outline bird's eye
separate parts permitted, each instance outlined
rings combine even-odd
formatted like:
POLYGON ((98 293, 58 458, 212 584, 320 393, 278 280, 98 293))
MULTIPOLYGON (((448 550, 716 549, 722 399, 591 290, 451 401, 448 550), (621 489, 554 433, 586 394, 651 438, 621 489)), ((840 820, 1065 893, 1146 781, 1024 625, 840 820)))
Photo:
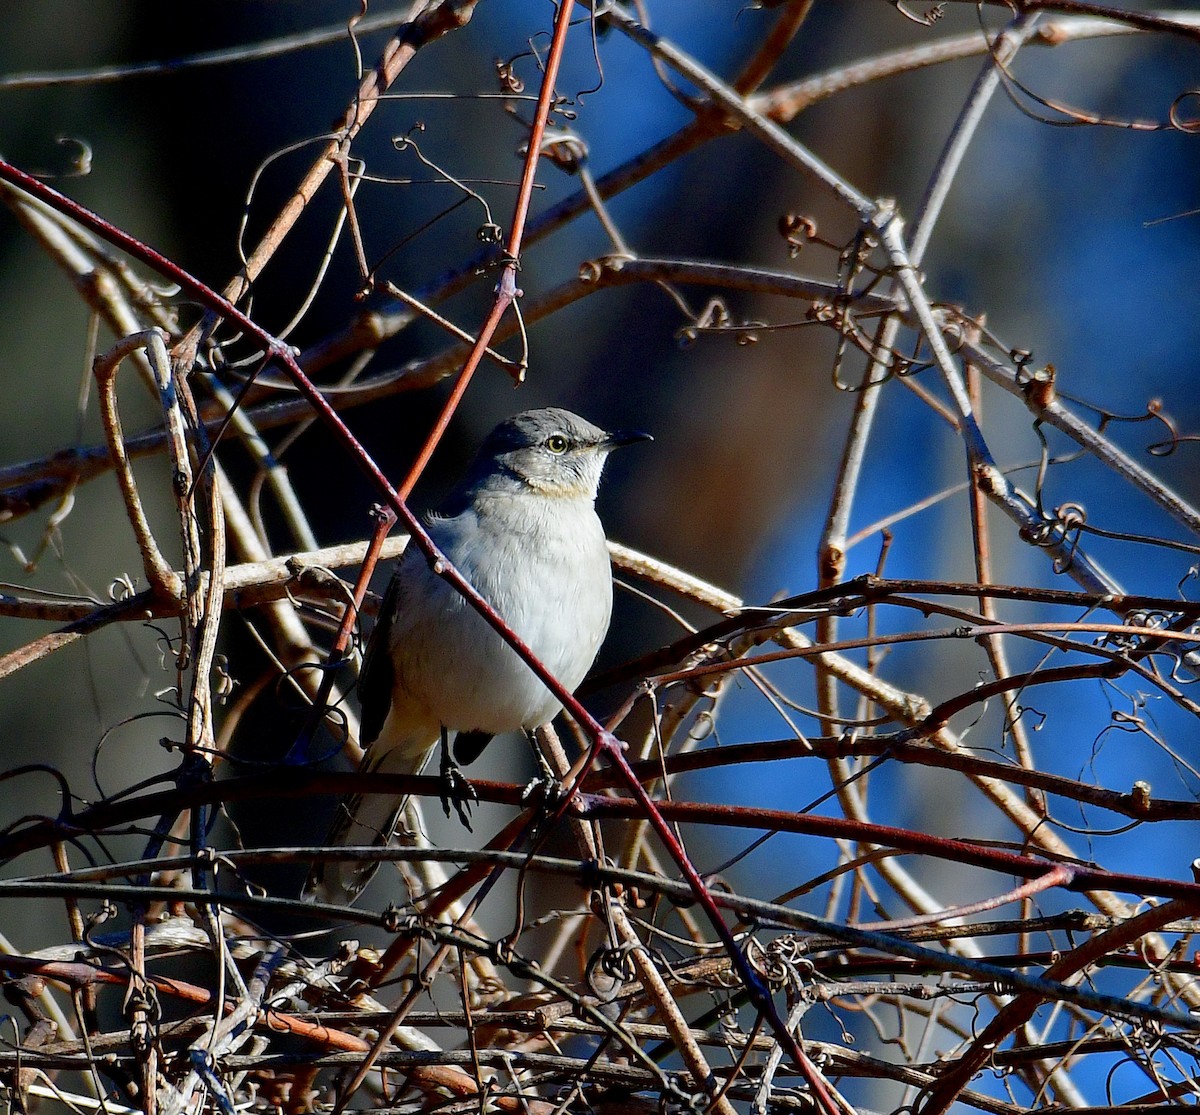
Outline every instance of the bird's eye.
POLYGON ((552 435, 545 440, 545 446, 551 453, 558 454, 564 453, 568 447, 568 442, 565 436, 559 435, 552 435))

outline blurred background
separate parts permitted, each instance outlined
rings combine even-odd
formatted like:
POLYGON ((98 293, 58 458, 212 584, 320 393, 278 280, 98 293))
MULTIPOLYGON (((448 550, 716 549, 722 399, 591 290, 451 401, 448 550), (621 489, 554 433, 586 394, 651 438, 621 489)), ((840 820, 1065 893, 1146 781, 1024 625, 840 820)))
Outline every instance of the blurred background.
MULTIPOLYGON (((1158 405, 1180 435, 1198 434, 1200 135, 1165 123, 1200 116, 1200 46, 1187 38, 1148 33, 1025 48, 1013 67, 1014 82, 992 102, 955 182, 923 267, 931 298, 982 316, 1003 343, 1057 369, 1059 390, 1117 441, 1193 503, 1200 494, 1195 443, 1153 456, 1170 431, 1147 410, 1158 405), (1112 126, 1085 126, 1035 98, 1108 119, 1112 126)), ((415 505, 434 505, 498 418, 536 405, 564 405, 607 427, 638 426, 657 440, 613 460, 599 506, 611 535, 756 603, 815 587, 817 548, 848 423, 862 360, 835 369, 836 334, 805 323, 804 302, 684 287, 693 312, 719 293, 736 323, 761 323, 751 344, 732 334, 680 339, 689 319, 668 292, 642 284, 606 288, 530 326, 527 383, 485 363, 416 492, 415 505)), ((219 288, 239 269, 238 240, 253 246, 354 96, 357 59, 343 28, 359 5, 329 0, 239 0, 213 5, 63 0, 6 4, 0 47, 0 151, 219 288), (61 75, 245 47, 322 27, 331 41, 276 55, 112 80, 61 75), (88 174, 74 175, 72 162, 87 149, 88 174)), ((372 175, 355 197, 367 259, 385 279, 418 293, 476 253, 484 206, 445 181, 394 138, 408 135, 431 166, 470 184, 507 229, 525 132, 496 94, 496 61, 510 59, 532 95, 554 8, 543 0, 480 2, 469 25, 420 52, 354 147, 372 175)), ((0 729, 9 765, 45 760, 90 798, 173 766, 156 741, 172 733, 158 633, 132 627, 105 631, 2 680, 0 729)), ((702 146, 611 201, 611 215, 635 255, 735 262, 833 279, 838 253, 812 243, 792 259, 777 226, 786 213, 809 216, 832 245, 849 244, 856 226, 834 199, 739 132, 702 146)), ((0 448, 6 465, 102 441, 93 398, 79 403, 91 356, 88 313, 66 279, 5 211, 0 211, 0 448)), ((973 580, 962 443, 932 409, 896 380, 886 388, 850 527, 859 532, 941 492, 947 496, 893 522, 884 572, 892 577, 973 580)), ((974 56, 882 79, 813 104, 788 129, 868 197, 895 197, 903 214, 913 214, 982 62, 974 56)), ((1029 719, 1046 768, 1125 790, 1136 775, 1171 797, 1196 797, 1194 722, 1145 687, 1088 682, 1028 697, 1029 719)), ((592 39, 581 23, 568 44, 558 122, 586 144, 588 166, 598 178, 690 122, 687 85, 665 83, 643 51, 615 32, 592 39)), ((51 531, 52 508, 0 525, 0 581, 99 594, 140 566, 113 477, 87 483, 51 531)), ((838 70, 853 61, 980 30, 975 5, 952 2, 931 27, 878 0, 819 0, 764 88, 838 70)), ((365 537, 374 493, 319 429, 308 430, 283 457, 321 545, 365 537)), ((916 769, 883 769, 873 783, 875 819, 935 832, 1012 839, 1013 829, 961 785, 916 769)), ((743 0, 647 1, 653 28, 726 78, 738 72, 776 16, 743 0)), ((1196 544, 1129 487, 1051 432, 1045 504, 1081 503, 1091 525, 1196 544)), ((254 317, 280 330, 301 307, 328 243, 340 200, 332 179, 253 290, 254 317)), ((449 389, 445 383, 346 410, 350 425, 390 477, 403 477, 449 389)), ((1128 592, 1195 597, 1192 551, 1087 536, 1085 546, 1128 592)), ((678 793, 797 810, 829 790, 829 773, 815 761, 746 770, 739 782, 695 776, 678 793)), ((988 670, 977 646, 923 644, 891 650, 880 672, 934 702, 971 688, 988 670)), ((587 214, 528 249, 520 276, 528 300, 576 277, 583 262, 614 251, 597 218, 587 214)), ((1153 840, 1101 836, 1077 813, 1080 852, 1117 869, 1186 875, 1195 827, 1163 824, 1153 840)), ((362 279, 345 233, 290 341, 305 351, 340 332, 361 310, 362 279)), ((982 421, 996 459, 1030 492, 1041 446, 1029 412, 1017 399, 985 390, 982 421)), ((767 897, 829 866, 821 842, 777 837, 733 872, 767 897)), ((600 665, 615 664, 678 636, 677 620, 633 594, 618 592, 618 612, 600 665)), ((793 730, 756 688, 734 683, 725 695, 713 742, 780 738, 793 730)), ((1004 519, 994 520, 994 578, 1003 583, 1072 587, 1004 519)), ((380 374, 442 351, 446 336, 424 323, 383 344, 365 374, 380 374)), ((242 819, 251 843, 315 838, 311 818, 262 815, 242 819)), ((269 705, 255 710, 247 754, 267 759, 285 744, 287 718, 269 705)), ((2 807, 7 818, 58 809, 55 784, 25 777, 2 807)), ((947 902, 993 885, 972 873, 926 864, 920 878, 947 902)), ((486 275, 439 308, 469 331, 486 313, 492 281, 486 275)), ((233 616, 222 647, 243 686, 264 667, 233 616)), ((577 190, 580 180, 543 162, 533 216, 577 190)), ((815 703, 809 666, 794 663, 767 672, 802 707, 815 703)), ((962 728, 973 745, 1003 754, 1005 736, 993 708, 962 728)), ((127 430, 153 426, 156 408, 131 386, 120 397, 127 430)), ((153 514, 169 514, 162 462, 139 465, 153 514)), ((876 570, 882 549, 877 529, 849 554, 847 576, 876 570)), ((741 847, 702 833, 693 849, 703 871, 741 847)), ((6 619, 0 651, 45 633, 45 624, 6 619)), ((392 25, 357 35, 364 65, 371 66, 392 25)), ((270 513, 266 526, 277 553, 296 546, 270 513)), ((1045 648, 1016 646, 1013 669, 1032 668, 1045 648)), ((879 631, 909 629, 918 619, 882 612, 879 631)), ((489 753, 493 777, 524 748, 489 753)), ((370 18, 403 12, 403 5, 371 3, 370 18)), ((981 18, 994 31, 1004 15, 988 7, 981 18)), ((940 396, 933 370, 919 381, 940 396)))

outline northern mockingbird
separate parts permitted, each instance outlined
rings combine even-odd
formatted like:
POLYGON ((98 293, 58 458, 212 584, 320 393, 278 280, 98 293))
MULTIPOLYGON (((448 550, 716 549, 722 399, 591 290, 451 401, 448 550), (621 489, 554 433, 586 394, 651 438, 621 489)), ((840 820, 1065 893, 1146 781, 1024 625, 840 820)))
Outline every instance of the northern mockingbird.
MULTIPOLYGON (((605 533, 593 507, 604 464, 611 450, 650 437, 637 431, 606 432, 567 410, 552 408, 524 412, 500 423, 487 437, 464 478, 426 524, 434 543, 569 691, 583 680, 609 627, 612 605, 612 578, 605 533)), ((547 724, 561 709, 559 701, 456 589, 432 571, 424 554, 411 545, 399 559, 366 650, 359 685, 364 771, 418 774, 440 740, 446 748, 448 730, 456 732, 455 757, 464 764, 476 759, 493 735, 547 724)), ((387 845, 406 801, 375 794, 344 798, 326 840, 327 845, 387 845)), ((330 863, 313 868, 305 892, 324 901, 349 901, 366 886, 378 865, 330 863)))

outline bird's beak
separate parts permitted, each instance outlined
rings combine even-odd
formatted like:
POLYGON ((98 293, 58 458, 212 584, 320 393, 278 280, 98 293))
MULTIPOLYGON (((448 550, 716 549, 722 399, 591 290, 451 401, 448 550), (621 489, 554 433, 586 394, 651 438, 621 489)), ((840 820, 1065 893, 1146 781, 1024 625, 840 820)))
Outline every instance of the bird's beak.
POLYGON ((620 430, 608 433, 603 444, 606 449, 610 450, 640 442, 654 440, 651 434, 642 431, 634 430, 620 430))

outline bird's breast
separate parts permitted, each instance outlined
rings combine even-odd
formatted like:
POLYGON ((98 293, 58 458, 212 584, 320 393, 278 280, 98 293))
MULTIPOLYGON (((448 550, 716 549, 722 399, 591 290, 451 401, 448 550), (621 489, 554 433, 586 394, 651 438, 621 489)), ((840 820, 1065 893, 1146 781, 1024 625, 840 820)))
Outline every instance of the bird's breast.
MULTIPOLYGON (((463 515, 431 522, 431 534, 439 548, 563 685, 573 691, 590 668, 609 625, 612 603, 611 571, 602 527, 589 501, 512 497, 481 501, 463 515)), ((491 626, 446 582, 432 572, 421 555, 407 555, 401 570, 405 583, 392 641, 398 699, 413 702, 440 724, 458 730, 509 731, 546 722, 558 711, 560 703, 491 626)))

